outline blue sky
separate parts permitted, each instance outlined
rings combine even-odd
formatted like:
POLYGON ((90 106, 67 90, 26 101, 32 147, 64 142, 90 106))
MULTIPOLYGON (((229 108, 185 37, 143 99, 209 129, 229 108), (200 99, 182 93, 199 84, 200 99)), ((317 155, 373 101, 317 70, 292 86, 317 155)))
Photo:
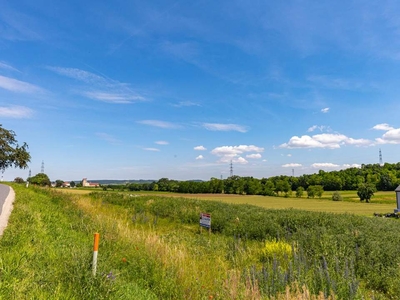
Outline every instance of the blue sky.
MULTIPOLYGON (((334 170, 371 163, 379 163, 379 148, 385 162, 399 162, 400 126, 400 4, 396 1, 192 1, 80 1, 1 1, 0 20, 0 124, 15 131, 19 142, 27 142, 32 156, 30 167, 33 175, 40 172, 42 162, 51 180, 104 179, 209 179, 229 176, 229 165, 232 160, 234 175, 261 177, 310 173, 334 170)), ((4 180, 28 176, 28 170, 9 169, 4 172, 4 180)))

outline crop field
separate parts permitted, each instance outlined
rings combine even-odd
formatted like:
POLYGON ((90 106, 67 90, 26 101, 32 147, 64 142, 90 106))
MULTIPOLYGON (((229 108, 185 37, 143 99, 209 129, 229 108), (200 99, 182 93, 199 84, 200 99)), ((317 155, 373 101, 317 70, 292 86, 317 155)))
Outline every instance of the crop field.
MULTIPOLYGON (((90 194, 75 189, 72 193, 62 193, 53 189, 13 185, 16 192, 16 200, 9 224, 0 240, 0 299, 213 299, 396 299, 399 293, 400 266, 400 221, 395 219, 374 218, 349 214, 318 212, 290 209, 267 209, 251 205, 223 203, 223 199, 252 199, 270 199, 266 197, 221 196, 217 201, 184 198, 177 195, 119 193, 92 190, 90 194), (96 276, 92 276, 91 259, 94 232, 100 232, 99 258, 96 276), (212 219, 212 231, 199 230, 199 212, 211 213, 212 219)), ((315 205, 332 204, 332 200, 292 199, 275 197, 269 200, 311 202, 315 205)), ((335 204, 357 205, 343 201, 335 204)))
MULTIPOLYGON (((371 216, 375 213, 392 213, 396 207, 396 196, 394 192, 376 192, 370 203, 361 203, 357 195, 356 191, 340 191, 344 201, 332 201, 332 192, 325 192, 321 198, 317 198, 309 199, 305 197, 300 198, 292 197, 287 198, 283 197, 276 197, 252 195, 211 194, 186 194, 162 192, 149 192, 126 192, 124 193, 135 195, 151 195, 169 197, 181 197, 193 199, 220 201, 225 203, 240 204, 247 204, 259 206, 264 208, 279 209, 286 209, 290 208, 311 211, 329 212, 338 213, 349 213, 359 215, 371 216)), ((81 195, 88 194, 94 191, 102 191, 98 189, 58 189, 63 192, 81 195)))

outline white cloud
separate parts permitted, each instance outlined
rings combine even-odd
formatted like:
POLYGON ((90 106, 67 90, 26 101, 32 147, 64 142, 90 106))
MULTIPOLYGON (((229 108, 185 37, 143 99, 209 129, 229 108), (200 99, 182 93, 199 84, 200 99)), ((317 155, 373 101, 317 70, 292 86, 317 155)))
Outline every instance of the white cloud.
POLYGON ((200 155, 196 157, 196 160, 200 160, 204 159, 203 155, 200 155))
POLYGON ((161 151, 159 149, 155 148, 143 148, 143 150, 147 151, 151 151, 156 152, 161 151))
POLYGON ((182 127, 178 125, 173 123, 164 121, 156 120, 140 120, 142 121, 137 121, 137 123, 145 125, 151 126, 168 129, 174 129, 182 127))
POLYGON ((201 146, 197 146, 192 149, 199 151, 203 151, 207 150, 204 146, 200 145, 201 146))
POLYGON ((256 159, 260 159, 262 157, 261 154, 257 153, 253 153, 255 154, 250 154, 246 155, 247 158, 256 159))
POLYGON ((265 159, 261 160, 264 162, 267 162, 267 160, 265 159))
POLYGON ((373 127, 372 129, 379 130, 387 131, 395 129, 392 127, 388 125, 390 124, 384 123, 380 124, 378 124, 373 127))
POLYGON ((203 123, 202 126, 206 129, 212 131, 236 131, 244 133, 248 131, 246 127, 240 125, 234 124, 229 124, 211 123, 203 123))
POLYGON ((391 129, 387 131, 387 132, 383 134, 382 138, 377 138, 376 141, 380 144, 400 144, 400 128, 396 128, 398 129, 391 129))
POLYGON ((260 153, 264 151, 264 148, 259 147, 252 145, 241 145, 237 146, 223 146, 215 148, 210 153, 217 156, 221 158, 217 161, 221 163, 226 163, 231 161, 235 163, 244 164, 248 163, 248 161, 242 157, 240 155, 244 153, 248 153, 255 152, 254 154, 260 153))
POLYGON ((349 168, 361 168, 361 165, 359 164, 343 164, 343 165, 342 167, 346 169, 349 168))
POLYGON ((159 145, 167 145, 170 143, 166 141, 156 141, 155 143, 159 145))
POLYGON ((328 113, 330 109, 328 106, 327 108, 325 108, 321 109, 321 112, 324 113, 328 113))
POLYGON ((32 116, 34 111, 29 108, 21 106, 10 106, 8 107, 0 107, 0 117, 9 118, 28 118, 32 116))
POLYGON ((302 164, 296 163, 290 163, 282 165, 282 167, 287 168, 302 167, 302 164))
POLYGON ((324 134, 319 134, 311 136, 305 135, 300 137, 294 136, 290 139, 288 143, 281 144, 279 147, 282 148, 290 148, 288 149, 297 148, 321 148, 336 149, 341 147, 341 145, 367 146, 372 145, 371 141, 364 139, 356 139, 350 138, 342 134, 336 134, 322 133, 324 134))
POLYGON ((291 154, 287 154, 288 157, 292 157, 292 155, 291 154))
POLYGON ((45 91, 41 88, 35 85, 25 82, 21 81, 11 78, 3 76, 0 75, 0 88, 14 92, 21 93, 41 93, 45 91))
POLYGON ((329 169, 341 167, 339 165, 331 163, 315 163, 310 166, 317 169, 324 169, 322 168, 329 169))

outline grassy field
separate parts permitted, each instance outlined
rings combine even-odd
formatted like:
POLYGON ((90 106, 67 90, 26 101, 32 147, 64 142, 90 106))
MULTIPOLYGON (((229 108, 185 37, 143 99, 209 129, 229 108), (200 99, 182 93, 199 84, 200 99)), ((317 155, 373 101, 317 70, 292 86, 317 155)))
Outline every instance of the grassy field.
MULTIPOLYGON (((54 189, 26 188, 21 185, 13 185, 17 195, 14 209, 7 228, 0 240, 0 299, 211 299, 329 299, 395 299, 400 292, 399 281, 400 245, 400 223, 396 220, 349 215, 299 211, 290 209, 270 210, 248 205, 228 205, 221 201, 236 199, 282 200, 331 204, 332 201, 320 200, 231 196, 223 195, 216 201, 192 200, 169 194, 151 193, 145 196, 136 196, 132 193, 99 192, 89 195, 87 191, 74 190, 65 194, 54 189), (91 258, 94 232, 100 232, 99 262, 97 274, 94 278, 91 273, 91 258), (213 213, 212 234, 199 232, 198 219, 200 211, 213 213)), ((344 201, 336 204, 355 204, 344 201)))
MULTIPOLYGON (((396 207, 396 196, 394 192, 376 192, 370 203, 361 203, 357 195, 356 191, 342 191, 339 193, 343 196, 343 201, 336 202, 332 200, 332 192, 325 192, 321 199, 317 198, 309 199, 305 197, 299 198, 292 197, 288 198, 252 195, 209 194, 188 194, 157 192, 125 192, 129 194, 140 195, 153 195, 169 197, 181 197, 195 199, 219 201, 226 203, 239 204, 247 204, 259 206, 264 208, 279 209, 285 209, 289 208, 300 209, 310 211, 314 211, 340 213, 349 213, 358 215, 373 216, 374 213, 392 213, 396 207)), ((81 195, 88 194, 94 191, 99 191, 99 189, 58 189, 63 192, 81 195)))

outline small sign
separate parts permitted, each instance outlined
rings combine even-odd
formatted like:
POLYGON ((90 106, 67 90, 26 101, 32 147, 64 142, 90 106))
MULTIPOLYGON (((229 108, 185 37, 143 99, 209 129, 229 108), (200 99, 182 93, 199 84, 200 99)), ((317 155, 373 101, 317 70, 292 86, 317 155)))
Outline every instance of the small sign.
POLYGON ((200 216, 200 226, 208 228, 211 228, 211 214, 207 213, 201 213, 200 216))

